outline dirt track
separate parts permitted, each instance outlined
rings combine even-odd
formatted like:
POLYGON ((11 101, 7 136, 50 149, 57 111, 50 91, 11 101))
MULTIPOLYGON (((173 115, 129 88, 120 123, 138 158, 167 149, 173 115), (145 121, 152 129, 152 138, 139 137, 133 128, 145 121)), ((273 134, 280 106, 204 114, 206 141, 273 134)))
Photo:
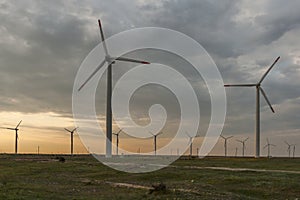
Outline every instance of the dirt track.
POLYGON ((179 168, 194 169, 211 169, 216 170, 233 171, 237 171, 241 172, 241 171, 264 172, 281 173, 287 173, 296 174, 300 174, 300 171, 281 170, 276 170, 260 169, 242 168, 238 168, 220 167, 209 167, 191 166, 182 166, 184 167, 176 166, 170 166, 173 167, 179 168))

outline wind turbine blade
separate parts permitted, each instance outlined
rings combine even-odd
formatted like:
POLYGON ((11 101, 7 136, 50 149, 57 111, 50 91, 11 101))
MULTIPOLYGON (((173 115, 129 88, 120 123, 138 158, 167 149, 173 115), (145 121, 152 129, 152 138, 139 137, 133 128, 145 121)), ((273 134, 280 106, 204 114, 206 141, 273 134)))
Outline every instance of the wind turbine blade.
POLYGON ((113 58, 113 60, 123 61, 128 62, 138 63, 143 64, 151 64, 149 62, 145 61, 139 60, 128 58, 123 57, 119 57, 117 58, 113 58))
POLYGON ((250 138, 248 137, 243 141, 245 142, 250 138))
POLYGON ((289 147, 290 145, 287 141, 284 141, 289 147))
POLYGON ((155 136, 150 130, 149 133, 153 136, 155 136))
POLYGON ((121 128, 117 133, 116 135, 118 135, 122 130, 121 128))
POLYGON ((197 135, 198 133, 193 137, 196 138, 200 137, 201 136, 197 135))
POLYGON ((235 136, 230 136, 226 138, 229 139, 235 136))
POLYGON ((271 104, 266 95, 264 91, 260 86, 259 89, 263 95, 272 112, 275 113, 275 112, 271 104))
POLYGON ((280 58, 280 56, 278 57, 277 58, 274 62, 265 73, 262 77, 258 83, 261 84, 262 82, 270 71, 274 66, 280 58))
MULTIPOLYGON (((191 137, 186 130, 185 133, 188 137, 191 137)), ((221 137, 222 137, 222 136, 221 135, 221 137)))
POLYGON ((9 129, 11 128, 5 127, 0 127, 0 129, 9 129))
POLYGON ((71 132, 77 131, 75 130, 79 127, 74 128, 71 132))
POLYGON ((251 87, 256 86, 256 84, 225 84, 224 87, 251 87))
POLYGON ((64 127, 65 130, 71 133, 71 131, 69 129, 65 128, 64 127))
POLYGON ((156 136, 160 135, 164 132, 160 132, 156 134, 156 136))
POLYGON ((15 129, 17 129, 21 123, 23 121, 21 120, 18 124, 15 129))
POLYGON ((264 149, 269 146, 267 144, 266 146, 265 144, 264 149))
POLYGON ((108 55, 108 52, 107 47, 105 41, 104 33, 102 27, 100 19, 98 19, 98 21, 100 33, 102 44, 106 55, 108 55))
POLYGON ((226 139, 224 136, 220 135, 221 138, 226 139))
POLYGON ((15 130, 15 128, 7 128, 5 129, 11 130, 15 130))
POLYGON ((276 147, 276 145, 272 144, 269 145, 276 147))
POLYGON ((235 140, 241 143, 243 143, 243 141, 239 140, 235 140))
POLYGON ((78 90, 79 92, 88 82, 98 71, 105 63, 107 61, 103 60, 100 64, 88 78, 80 87, 78 90))

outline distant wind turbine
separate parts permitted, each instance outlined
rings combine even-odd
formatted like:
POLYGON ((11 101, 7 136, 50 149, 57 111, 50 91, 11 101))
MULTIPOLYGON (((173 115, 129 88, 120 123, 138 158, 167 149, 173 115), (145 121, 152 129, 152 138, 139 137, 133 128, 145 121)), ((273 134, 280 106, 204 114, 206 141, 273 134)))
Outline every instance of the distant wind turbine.
POLYGON ((280 58, 281 57, 278 57, 265 73, 259 81, 260 82, 258 82, 254 84, 226 84, 223 86, 228 87, 256 87, 256 135, 255 133, 256 139, 256 148, 255 156, 256 158, 260 157, 260 92, 261 92, 270 108, 273 113, 275 112, 271 105, 271 104, 266 95, 264 91, 261 86, 261 84, 267 75, 277 62, 280 58))
POLYGON ((106 113, 106 157, 111 157, 112 153, 112 110, 111 106, 112 88, 112 64, 113 64, 117 61, 122 61, 134 63, 146 64, 150 64, 151 63, 145 61, 122 57, 111 57, 108 52, 107 46, 106 46, 104 34, 100 20, 98 20, 98 21, 102 43, 105 53, 105 57, 104 59, 93 72, 79 88, 78 91, 80 91, 92 78, 100 69, 102 67, 107 63, 108 66, 107 71, 107 92, 106 113))
POLYGON ((268 138, 265 140, 267 140, 267 144, 263 147, 265 148, 263 149, 268 148, 268 158, 272 157, 271 156, 270 146, 271 148, 271 146, 275 147, 276 145, 270 143, 268 138))
POLYGON ((120 129, 117 133, 113 133, 113 136, 114 134, 117 138, 116 143, 116 154, 118 155, 119 139, 119 134, 121 133, 122 129, 120 129))
POLYGON ((289 145, 288 146, 287 151, 290 159, 291 155, 291 147, 294 146, 290 144, 286 141, 285 140, 285 144, 289 145))
POLYGON ((224 139, 224 143, 225 153, 225 157, 227 157, 227 140, 231 139, 233 136, 223 137, 225 136, 220 135, 220 137, 224 139))
POLYGON ((157 136, 162 134, 164 132, 160 132, 156 134, 153 134, 153 133, 149 131, 149 133, 153 136, 154 142, 154 152, 156 157, 157 145, 157 136))
POLYGON ((4 127, 0 127, 1 128, 3 129, 14 130, 16 135, 15 136, 15 154, 19 153, 18 152, 18 138, 19 140, 18 135, 18 131, 19 129, 18 128, 22 121, 22 119, 15 128, 4 127))
POLYGON ((242 140, 235 140, 237 141, 241 143, 242 143, 242 155, 244 158, 245 154, 245 150, 246 148, 245 143, 249 138, 248 136, 246 139, 242 140))
POLYGON ((78 127, 76 128, 75 128, 72 130, 70 130, 66 128, 64 128, 66 131, 70 133, 71 137, 71 154, 73 157, 73 137, 74 133, 78 127))
POLYGON ((192 148, 193 144, 193 137, 188 134, 188 132, 185 132, 185 133, 189 138, 189 142, 190 146, 189 150, 190 150, 189 156, 192 157, 192 150, 193 146, 192 148))

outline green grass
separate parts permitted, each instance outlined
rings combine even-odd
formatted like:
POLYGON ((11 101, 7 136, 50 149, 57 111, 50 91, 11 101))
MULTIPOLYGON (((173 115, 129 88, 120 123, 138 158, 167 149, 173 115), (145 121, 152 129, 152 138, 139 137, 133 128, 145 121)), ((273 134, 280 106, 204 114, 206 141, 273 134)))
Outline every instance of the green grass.
POLYGON ((132 174, 116 171, 101 164, 91 156, 73 156, 75 157, 64 156, 67 162, 63 163, 54 160, 55 156, 11 155, 0 155, 0 199, 293 199, 300 198, 300 174, 292 173, 262 172, 251 172, 253 171, 240 172, 206 169, 189 169, 182 166, 217 167, 246 168, 280 170, 300 171, 300 159, 285 159, 281 158, 263 159, 241 158, 212 158, 185 160, 179 160, 171 165, 178 167, 168 167, 154 172, 141 174, 132 174), (149 194, 149 190, 111 186, 108 182, 123 183, 129 183, 147 186, 157 183, 162 182, 167 185, 167 191, 149 194), (182 191, 182 189, 191 190, 190 192, 182 191), (42 159, 50 161, 41 162, 42 159))

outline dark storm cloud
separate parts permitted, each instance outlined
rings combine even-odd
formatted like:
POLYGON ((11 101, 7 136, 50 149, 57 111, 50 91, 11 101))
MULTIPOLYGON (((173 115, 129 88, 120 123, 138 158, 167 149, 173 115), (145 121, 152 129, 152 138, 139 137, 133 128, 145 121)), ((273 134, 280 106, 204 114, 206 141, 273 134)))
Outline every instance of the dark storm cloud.
POLYGON ((1 58, 1 85, 4 86, 0 88, 5 105, 2 110, 28 112, 38 112, 52 110, 59 112, 70 112, 70 108, 72 85, 76 70, 84 56, 93 46, 88 38, 90 35, 86 28, 88 23, 85 19, 81 19, 63 11, 64 5, 60 2, 45 1, 43 2, 27 1, 27 5, 24 0, 19 4, 11 1, 2 4, 3 8, 0 13, 2 21, 1 24, 1 36, 5 39, 1 43, 1 48, 0 52, 1 58))
POLYGON ((292 1, 288 4, 283 5, 281 1, 276 0, 271 2, 270 2, 266 8, 266 13, 256 17, 255 20, 258 25, 262 28, 263 32, 262 36, 259 41, 265 44, 267 44, 278 39, 282 36, 287 32, 294 29, 300 28, 300 15, 299 11, 300 3, 299 1, 292 1))

